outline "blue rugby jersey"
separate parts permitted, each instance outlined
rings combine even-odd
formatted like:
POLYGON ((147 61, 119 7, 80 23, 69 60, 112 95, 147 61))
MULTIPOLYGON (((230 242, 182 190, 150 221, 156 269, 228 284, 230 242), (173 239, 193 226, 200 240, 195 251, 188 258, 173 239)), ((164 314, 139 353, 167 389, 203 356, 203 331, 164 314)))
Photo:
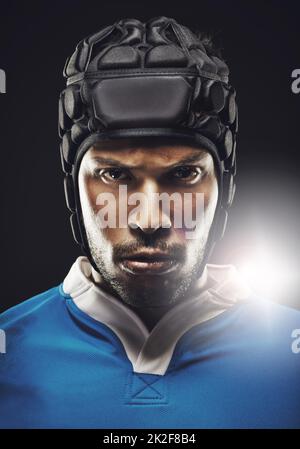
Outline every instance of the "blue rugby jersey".
POLYGON ((300 356, 292 336, 293 331, 300 328, 300 312, 256 297, 242 285, 233 266, 207 265, 201 280, 199 294, 176 306, 162 318, 152 331, 148 331, 138 316, 119 301, 101 290, 94 281, 92 268, 86 258, 79 257, 62 283, 4 312, 0 317, 0 327, 6 334, 6 352, 0 354, 0 428, 280 428, 300 428, 300 356))

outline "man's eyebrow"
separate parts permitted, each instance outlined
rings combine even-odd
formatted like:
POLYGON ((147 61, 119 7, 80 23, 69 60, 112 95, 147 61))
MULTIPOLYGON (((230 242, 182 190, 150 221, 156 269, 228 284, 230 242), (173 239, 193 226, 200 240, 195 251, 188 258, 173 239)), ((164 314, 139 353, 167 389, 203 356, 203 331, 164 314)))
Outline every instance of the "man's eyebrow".
MULTIPOLYGON (((92 160, 102 164, 105 164, 116 167, 121 167, 129 169, 144 168, 144 166, 137 166, 139 165, 134 166, 125 164, 120 161, 116 159, 111 158, 107 158, 99 156, 94 156, 96 157, 92 157, 92 160)), ((204 151, 200 151, 196 153, 194 153, 188 157, 179 160, 173 164, 170 165, 164 168, 171 168, 179 165, 186 164, 198 161, 205 157, 205 155, 208 153, 204 151)))
POLYGON ((131 166, 124 164, 120 161, 115 159, 102 157, 96 156, 97 157, 93 157, 92 160, 97 162, 100 163, 109 165, 117 167, 132 168, 138 168, 135 166, 131 166))
POLYGON ((204 158, 207 154, 207 152, 205 151, 196 151, 198 152, 194 153, 188 157, 182 159, 171 165, 172 166, 174 166, 182 164, 186 164, 199 161, 200 160, 204 158))

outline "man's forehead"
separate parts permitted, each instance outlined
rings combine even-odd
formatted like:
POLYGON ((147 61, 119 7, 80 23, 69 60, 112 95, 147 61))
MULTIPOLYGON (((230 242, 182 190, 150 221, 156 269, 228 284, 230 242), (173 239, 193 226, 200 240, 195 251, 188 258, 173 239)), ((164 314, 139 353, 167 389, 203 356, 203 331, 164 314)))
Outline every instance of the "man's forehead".
POLYGON ((98 160, 109 158, 113 160, 119 160, 124 163, 134 163, 142 160, 152 162, 156 162, 160 164, 168 164, 183 160, 187 162, 194 162, 210 155, 205 148, 194 146, 189 143, 181 142, 177 140, 147 139, 119 139, 100 141, 96 143, 88 150, 88 157, 98 160))

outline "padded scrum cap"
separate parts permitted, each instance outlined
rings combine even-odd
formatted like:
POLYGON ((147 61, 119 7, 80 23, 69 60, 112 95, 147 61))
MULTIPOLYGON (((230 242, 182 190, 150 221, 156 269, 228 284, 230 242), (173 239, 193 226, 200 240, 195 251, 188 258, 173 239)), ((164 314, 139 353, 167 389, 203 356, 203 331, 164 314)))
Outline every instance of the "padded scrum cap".
POLYGON ((207 247, 207 256, 211 251, 216 241, 222 237, 235 188, 236 156, 237 111, 235 90, 229 83, 229 70, 226 64, 210 47, 205 41, 198 37, 188 28, 177 23, 174 19, 162 16, 154 18, 144 23, 136 19, 122 19, 81 40, 65 64, 64 73, 67 85, 59 97, 59 134, 62 140, 60 145, 62 168, 68 180, 65 184, 66 202, 72 214, 71 223, 75 239, 96 269, 88 248, 80 204, 77 179, 81 159, 90 146, 100 139, 110 138, 154 136, 181 139, 204 148, 212 154, 215 163, 219 187, 218 204, 207 247))

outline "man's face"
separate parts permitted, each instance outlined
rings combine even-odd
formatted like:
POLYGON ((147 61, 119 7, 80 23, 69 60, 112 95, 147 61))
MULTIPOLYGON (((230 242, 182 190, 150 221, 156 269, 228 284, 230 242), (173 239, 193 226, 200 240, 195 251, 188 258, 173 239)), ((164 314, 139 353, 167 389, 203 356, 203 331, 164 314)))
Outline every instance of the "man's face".
POLYGON ((106 285, 124 301, 129 305, 136 307, 151 307, 168 306, 185 297, 186 292, 191 292, 199 275, 200 268, 210 227, 213 220, 218 198, 218 185, 212 156, 203 149, 184 144, 146 138, 141 141, 125 139, 100 142, 89 148, 82 160, 79 172, 79 191, 83 217, 91 254, 106 285), (197 217, 199 198, 203 200, 201 211, 201 225, 187 229, 184 215, 186 211, 193 220, 197 217), (163 202, 154 202, 153 197, 165 194, 165 199, 176 193, 176 201, 169 201, 169 209, 162 206, 163 202), (114 219, 107 228, 100 224, 109 217, 114 219), (120 226, 120 219, 126 217, 127 223, 120 226), (175 218, 176 214, 182 218, 180 226, 175 218), (149 201, 135 201, 140 196, 149 201), (194 229, 193 238, 189 236, 194 229), (108 197, 108 201, 100 200, 108 197), (123 197, 125 191, 127 196, 123 197))

